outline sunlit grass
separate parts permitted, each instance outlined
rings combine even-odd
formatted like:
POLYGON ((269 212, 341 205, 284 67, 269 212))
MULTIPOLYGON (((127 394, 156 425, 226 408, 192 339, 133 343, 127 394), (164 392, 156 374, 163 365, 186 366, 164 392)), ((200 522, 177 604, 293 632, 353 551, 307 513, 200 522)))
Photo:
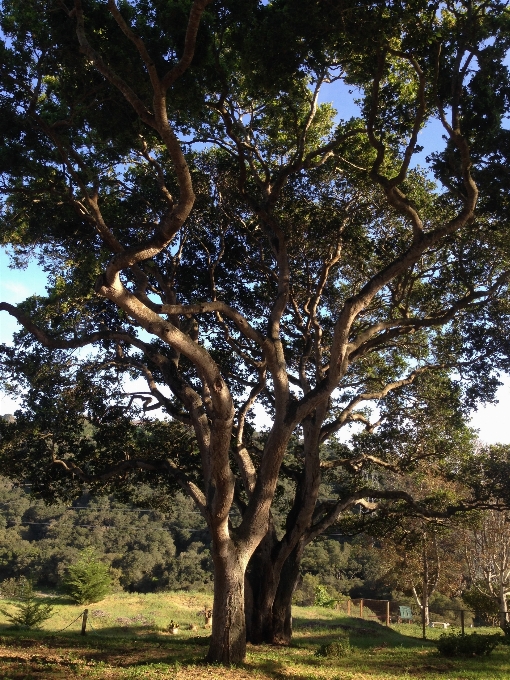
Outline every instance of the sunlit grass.
MULTIPOLYGON (((246 663, 231 669, 203 664, 209 633, 199 615, 205 605, 211 606, 211 596, 200 593, 162 593, 145 595, 120 593, 88 607, 92 626, 85 638, 80 635, 80 620, 63 632, 56 632, 82 613, 83 607, 70 604, 63 599, 55 598, 55 614, 39 632, 13 631, 0 615, 0 677, 4 680, 91 678, 114 680, 144 679, 206 680, 264 680, 268 678, 292 678, 296 680, 488 680, 510 680, 510 649, 503 645, 487 658, 445 659, 439 656, 431 639, 423 642, 421 626, 404 624, 387 627, 376 622, 347 617, 343 612, 319 608, 294 608, 294 638, 291 646, 284 648, 265 645, 248 647, 246 663), (320 646, 340 638, 348 640, 350 653, 341 658, 318 657, 316 653, 320 646), (174 636, 165 631, 171 619, 180 623, 181 632, 174 636), (186 630, 193 623, 199 630, 186 630)), ((438 629, 427 629, 427 636, 435 639, 444 632, 438 629)), ((498 629, 483 629, 483 632, 497 633, 498 629)))

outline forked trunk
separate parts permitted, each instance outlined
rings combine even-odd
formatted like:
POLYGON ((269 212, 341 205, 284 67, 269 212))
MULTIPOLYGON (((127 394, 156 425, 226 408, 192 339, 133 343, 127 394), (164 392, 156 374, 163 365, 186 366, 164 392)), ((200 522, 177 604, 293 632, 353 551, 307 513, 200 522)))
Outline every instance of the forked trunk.
POLYGON ((246 610, 248 640, 254 644, 271 644, 286 645, 290 643, 292 635, 292 596, 299 576, 300 554, 296 548, 285 562, 279 572, 272 557, 272 542, 267 535, 252 557, 247 571, 246 610))
POLYGON ((231 545, 229 549, 215 549, 213 543, 214 583, 214 596, 212 630, 207 661, 228 665, 240 663, 245 660, 246 648, 246 628, 244 604, 244 595, 245 561, 231 545))

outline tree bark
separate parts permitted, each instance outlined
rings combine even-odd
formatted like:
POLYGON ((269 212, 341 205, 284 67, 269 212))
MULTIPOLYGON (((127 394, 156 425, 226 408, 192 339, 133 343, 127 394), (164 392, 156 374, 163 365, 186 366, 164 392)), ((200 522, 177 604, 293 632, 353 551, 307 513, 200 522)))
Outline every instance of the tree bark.
POLYGON ((270 530, 262 540, 252 556, 249 563, 246 574, 247 588, 245 599, 247 603, 246 612, 246 620, 247 638, 252 644, 272 643, 273 637, 272 609, 277 587, 278 576, 275 572, 272 556, 275 545, 275 534, 270 530))
POLYGON ((292 597, 299 578, 301 560, 303 552, 302 546, 298 544, 286 560, 283 566, 280 576, 276 595, 273 606, 273 615, 272 619, 273 623, 273 644, 284 645, 289 645, 292 637, 292 597))
POLYGON ((504 583, 500 582, 499 602, 500 618, 500 626, 504 631, 508 625, 508 614, 507 593, 507 589, 504 583))
POLYGON ((246 565, 247 561, 231 540, 223 541, 221 545, 217 545, 213 538, 212 552, 214 567, 214 598, 211 640, 206 661, 228 665, 240 663, 245 660, 246 648, 246 628, 244 604, 244 582, 246 565))
POLYGON ((290 643, 292 635, 292 598, 299 576, 299 571, 302 553, 302 548, 298 545, 285 561, 281 570, 276 566, 274 558, 274 543, 267 534, 250 561, 247 573, 246 607, 247 631, 247 639, 254 644, 266 644, 286 645, 290 643))

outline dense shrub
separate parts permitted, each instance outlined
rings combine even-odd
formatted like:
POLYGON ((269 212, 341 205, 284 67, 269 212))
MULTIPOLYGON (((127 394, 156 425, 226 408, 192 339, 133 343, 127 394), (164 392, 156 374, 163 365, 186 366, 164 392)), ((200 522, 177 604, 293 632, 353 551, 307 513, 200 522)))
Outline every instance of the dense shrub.
POLYGON ((316 656, 330 658, 341 658, 349 655, 352 651, 349 640, 347 635, 342 636, 336 641, 326 644, 320 646, 315 653, 316 656))
POLYGON ((490 654, 498 645, 501 641, 501 635, 483 635, 475 633, 468 635, 462 635, 462 633, 450 633, 441 635, 439 639, 435 641, 438 650, 441 655, 450 657, 457 656, 482 656, 490 654))
POLYGON ((309 573, 305 573, 298 588, 295 591, 293 597, 293 604, 300 606, 317 606, 334 608, 338 601, 347 599, 344 595, 330 585, 323 583, 320 577, 309 573))
POLYGON ((16 599, 20 586, 20 579, 13 578, 9 578, 0 583, 0 597, 7 599, 16 599))
POLYGON ((474 613, 474 622, 480 625, 497 625, 499 621, 499 603, 495 597, 483 590, 483 584, 479 583, 475 583, 471 588, 462 594, 462 599, 474 613))
MULTIPOLYGON (((442 620, 456 625, 460 625, 460 609, 467 609, 461 598, 450 598, 439 592, 434 592, 430 598, 429 602, 429 606, 432 620, 436 620, 437 616, 442 620)), ((466 625, 470 625, 472 622, 472 617, 470 613, 466 611, 464 620, 466 625)))
POLYGON ((329 592, 327 587, 323 585, 317 585, 315 591, 314 606, 330 608, 334 608, 337 602, 336 598, 332 598, 329 592))
POLYGON ((79 560, 68 568, 63 580, 63 589, 70 596, 72 600, 78 604, 87 604, 101 600, 111 591, 111 578, 108 566, 98 560, 93 550, 87 549, 81 553, 79 560))

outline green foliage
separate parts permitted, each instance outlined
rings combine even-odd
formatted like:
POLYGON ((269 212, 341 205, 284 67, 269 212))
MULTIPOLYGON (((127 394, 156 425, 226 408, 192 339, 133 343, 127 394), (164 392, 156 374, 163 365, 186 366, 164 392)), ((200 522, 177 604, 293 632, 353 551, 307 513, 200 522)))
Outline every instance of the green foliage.
POLYGON ((12 580, 6 584, 2 584, 2 593, 9 593, 9 598, 15 601, 16 612, 10 612, 4 609, 0 609, 0 612, 17 627, 25 629, 33 629, 39 628, 41 624, 52 616, 53 612, 53 608, 50 604, 37 601, 31 581, 22 577, 14 581, 12 580))
MULTIPOLYGON (((255 536, 266 521, 282 461, 294 494, 269 552, 276 565, 290 541, 323 532, 360 498, 380 500, 380 516, 391 506, 403 513, 408 477, 420 459, 435 465, 438 483, 421 502, 430 513, 443 513, 458 500, 440 481, 457 476, 462 465, 445 463, 460 441, 472 442, 461 421, 472 404, 494 397, 499 373, 509 368, 508 130, 502 125, 509 111, 509 74, 504 60, 510 43, 508 10, 504 2, 430 3, 288 0, 209 3, 199 23, 197 6, 188 30, 189 1, 135 0, 118 4, 89 0, 70 11, 64 3, 5 0, 0 8, 0 115, 2 188, 0 242, 12 246, 16 266, 35 253, 49 276, 47 291, 15 306, 0 302, 0 310, 15 317, 23 327, 12 346, 0 346, 0 378, 20 394, 21 406, 14 423, 0 423, 0 468, 14 480, 30 481, 33 492, 54 502, 74 499, 85 480, 94 494, 145 482, 170 498, 179 486, 206 499, 203 517, 213 518, 218 507, 248 506, 239 536, 255 536), (427 149, 439 188, 414 163, 419 131, 443 111, 444 142, 427 149), (323 443, 354 422, 366 427, 324 471, 331 496, 318 486, 323 443), (254 399, 273 424, 263 447, 252 440, 254 399), (335 80, 355 109, 336 112, 321 97, 335 80), (235 469, 231 445, 236 421, 243 456, 235 469), (281 460, 295 435, 303 439, 301 455, 281 460), (127 393, 125 384, 141 377, 150 392, 127 393), (172 422, 147 418, 153 408, 173 418, 172 422), (371 422, 375 404, 380 424, 371 422)), ((80 535, 73 551, 97 542, 117 570, 123 587, 147 589, 175 581, 196 583, 208 562, 207 548, 188 545, 191 560, 158 530, 147 547, 142 533, 113 552, 101 537, 80 535)), ((31 541, 16 553, 6 524, 5 561, 26 571, 33 560, 31 541)), ((347 589, 329 573, 319 585, 347 589)), ((72 558, 68 546, 55 558, 62 563, 72 558)), ((371 522, 371 514, 359 513, 355 521, 371 522)), ((334 566, 344 577, 346 568, 340 559, 334 566)))
POLYGON ((315 589, 315 593, 314 606, 329 608, 334 608, 336 603, 336 599, 332 599, 330 594, 326 586, 318 584, 315 589))
POLYGON ((108 566, 98 560, 93 550, 87 549, 82 552, 78 561, 69 567, 63 581, 62 586, 65 592, 70 596, 72 600, 78 604, 88 604, 102 600, 111 591, 111 578, 108 566))
POLYGON ((309 573, 305 573, 298 587, 294 592, 293 597, 293 603, 299 606, 314 606, 316 589, 320 586, 320 578, 317 576, 309 573))
POLYGON ((20 580, 15 578, 9 578, 0 583, 0 597, 7 599, 15 599, 19 590, 19 584, 20 580))
MULTIPOLYGON (((440 592, 436 591, 430 596, 429 603, 429 607, 431 614, 431 618, 435 620, 435 616, 439 615, 442 621, 446 621, 452 624, 460 625, 460 610, 464 609, 464 621, 466 625, 470 625, 473 621, 471 614, 467 611, 462 598, 458 597, 454 598, 448 597, 440 592)), ((465 565, 460 565, 462 569, 463 566, 465 571, 465 565)))
POLYGON ((19 574, 30 575, 38 585, 54 589, 59 587, 68 567, 77 560, 81 550, 91 546, 100 560, 111 563, 113 585, 129 591, 148 592, 165 589, 177 590, 182 588, 209 591, 212 587, 212 567, 209 549, 209 534, 202 517, 195 509, 191 500, 179 493, 170 497, 161 489, 138 485, 131 495, 124 489, 126 502, 130 498, 137 503, 121 503, 113 497, 93 497, 87 493, 67 504, 60 503, 49 506, 0 476, 0 580, 5 582, 19 574))
POLYGON ((484 656, 488 655, 500 644, 502 639, 500 635, 485 635, 474 633, 470 635, 464 635, 461 632, 455 633, 442 634, 439 639, 434 641, 440 654, 447 657, 464 656, 484 656))
POLYGON ((359 576, 363 571, 363 567, 359 558, 356 547, 349 543, 342 544, 336 540, 328 538, 312 541, 305 549, 301 565, 301 573, 319 576, 321 584, 327 587, 331 597, 349 593, 351 588, 361 583, 359 576))
POLYGON ((322 645, 316 650, 315 655, 321 657, 332 658, 332 659, 345 657, 351 654, 352 648, 347 634, 340 634, 338 640, 322 645))
POLYGON ((474 619, 483 625, 497 625, 499 618, 499 611, 500 607, 499 603, 495 597, 484 590, 484 583, 475 584, 470 588, 462 593, 462 599, 465 603, 474 613, 474 619))

